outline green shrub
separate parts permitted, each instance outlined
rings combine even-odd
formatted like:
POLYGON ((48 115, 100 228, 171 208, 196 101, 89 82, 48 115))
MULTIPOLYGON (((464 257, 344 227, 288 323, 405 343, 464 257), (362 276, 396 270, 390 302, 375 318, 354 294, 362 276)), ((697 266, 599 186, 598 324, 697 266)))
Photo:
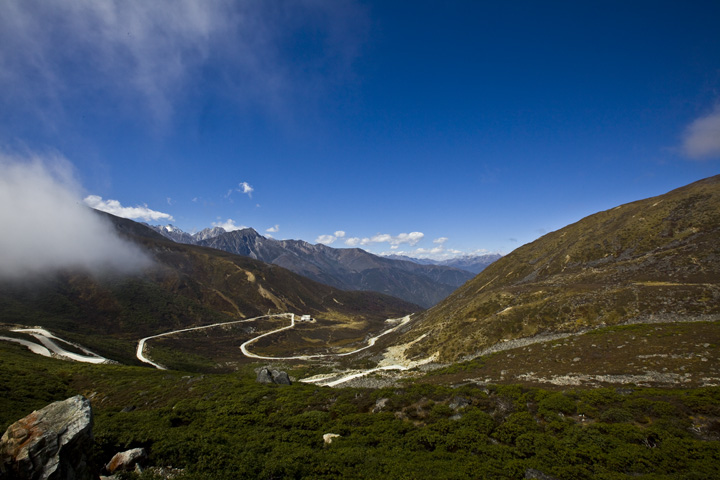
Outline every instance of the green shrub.
POLYGON ((551 415, 560 413, 566 415, 570 415, 575 413, 577 408, 576 406, 576 402, 571 399, 566 395, 562 393, 553 393, 540 400, 538 407, 538 412, 544 417, 551 415))
POLYGON ((612 407, 602 412, 599 417, 598 420, 602 422, 609 423, 614 423, 627 422, 632 421, 634 417, 632 412, 627 409, 622 408, 612 407))

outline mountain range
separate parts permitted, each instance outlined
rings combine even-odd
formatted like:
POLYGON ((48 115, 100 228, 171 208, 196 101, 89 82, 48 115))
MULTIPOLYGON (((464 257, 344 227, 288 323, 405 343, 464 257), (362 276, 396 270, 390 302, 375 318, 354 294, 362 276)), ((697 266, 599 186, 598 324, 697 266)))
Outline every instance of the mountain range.
POLYGON ((672 322, 694 320, 717 320, 720 316, 720 175, 708 178, 659 196, 623 205, 592 215, 519 248, 491 265, 439 304, 417 316, 413 323, 406 325, 403 337, 392 341, 403 343, 413 342, 407 353, 412 357, 435 356, 442 361, 454 361, 478 355, 484 349, 499 343, 546 334, 577 332, 602 326, 633 322, 672 322))
POLYGON ((435 260, 427 258, 416 258, 403 255, 389 255, 385 257, 390 259, 410 261, 415 263, 427 265, 435 265, 446 266, 456 268, 470 272, 474 274, 478 274, 488 266, 502 257, 501 254, 495 253, 493 254, 471 255, 466 255, 444 260, 435 260))
POLYGON ((162 226, 145 224, 149 227, 165 237, 179 243, 189 244, 194 245, 201 241, 218 236, 226 232, 226 230, 221 227, 206 228, 193 234, 185 232, 177 227, 170 224, 162 226))
MULTIPOLYGON (((378 256, 357 248, 338 249, 319 244, 314 245, 300 240, 277 240, 260 235, 254 229, 249 228, 228 232, 219 227, 204 230, 193 235, 169 225, 151 227, 160 234, 177 242, 209 247, 280 266, 321 283, 345 290, 376 291, 402 299, 426 308, 437 303, 474 276, 472 271, 444 265, 419 263, 410 259, 396 259, 378 256)), ((489 262, 492 257, 483 261, 489 262)))

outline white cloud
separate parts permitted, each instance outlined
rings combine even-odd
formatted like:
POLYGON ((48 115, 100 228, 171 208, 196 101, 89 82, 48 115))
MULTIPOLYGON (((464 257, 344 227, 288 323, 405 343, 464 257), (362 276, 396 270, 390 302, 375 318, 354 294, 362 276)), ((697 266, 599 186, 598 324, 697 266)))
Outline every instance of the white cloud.
POLYGON ((252 198, 252 193, 255 189, 246 182, 242 182, 238 184, 240 188, 237 189, 237 191, 246 194, 251 198, 252 198))
POLYGON ((397 236, 393 236, 389 234, 377 234, 372 237, 366 237, 361 239, 353 238, 346 240, 346 244, 351 245, 355 245, 359 244, 365 246, 380 243, 388 243, 391 245, 397 245, 406 244, 413 246, 419 242, 424 236, 424 234, 420 232, 413 232, 409 233, 401 233, 397 236))
POLYGON ((328 245, 334 243, 337 238, 333 235, 321 235, 316 238, 315 242, 318 243, 328 245))
POLYGON ((228 218, 227 220, 223 221, 213 222, 212 225, 216 227, 221 227, 227 232, 249 228, 243 225, 237 225, 234 220, 228 218))
MULTIPOLYGON (((335 231, 333 235, 326 235, 328 234, 318 236, 314 242, 324 244, 329 245, 333 243, 337 240, 346 236, 346 232, 341 230, 337 230, 339 231, 335 231)), ((348 244, 347 242, 346 240, 346 244, 348 244)))
POLYGON ((266 228, 266 232, 271 233, 277 233, 279 230, 279 225, 274 225, 274 226, 267 229, 266 228))
POLYGON ((688 157, 696 159, 720 158, 720 107, 716 107, 713 112, 692 122, 685 130, 683 141, 683 151, 688 157))
POLYGON ((161 221, 165 220, 174 221, 174 218, 169 214, 150 209, 147 205, 131 207, 125 207, 117 200, 110 199, 106 200, 99 196, 95 195, 89 195, 82 201, 87 205, 92 208, 99 210, 121 217, 135 220, 156 221, 161 221))
MULTIPOLYGON (((228 190, 224 197, 228 199, 231 197, 234 192, 239 192, 245 194, 247 194, 249 198, 252 198, 252 193, 255 189, 247 182, 243 182, 245 181, 239 183, 237 188, 232 188, 228 190)), ((260 205, 255 205, 258 206, 260 205)))
POLYGON ((39 277, 60 269, 80 269, 97 275, 107 271, 128 272, 137 271, 153 264, 148 256, 136 245, 120 238, 110 222, 97 213, 84 206, 80 200, 80 188, 74 180, 70 163, 59 155, 18 157, 0 153, 0 224, 3 228, 3 233, 0 237, 0 278, 13 279, 39 277))
POLYGON ((16 104, 32 103, 37 110, 52 103, 60 113, 65 105, 84 96, 126 106, 128 115, 138 106, 160 119, 170 117, 176 103, 195 85, 206 80, 208 64, 212 66, 213 82, 207 82, 240 104, 254 103, 273 112, 317 85, 321 86, 348 71, 364 33, 361 27, 367 17, 362 8, 353 2, 243 2, 228 0, 72 0, 47 2, 42 0, 2 0, 0 9, 0 91, 13 91, 16 104), (323 45, 301 61, 291 56, 294 52, 286 47, 287 38, 311 27, 323 45))
POLYGON ((434 240, 433 239, 433 243, 439 244, 441 245, 448 241, 448 237, 440 237, 434 240))
POLYGON ((360 238, 356 237, 350 237, 345 240, 345 244, 349 246, 354 247, 360 244, 361 240, 360 238))
POLYGON ((428 249, 422 248, 418 248, 412 253, 419 255, 425 256, 436 255, 443 253, 445 251, 443 246, 439 244, 439 246, 428 249))

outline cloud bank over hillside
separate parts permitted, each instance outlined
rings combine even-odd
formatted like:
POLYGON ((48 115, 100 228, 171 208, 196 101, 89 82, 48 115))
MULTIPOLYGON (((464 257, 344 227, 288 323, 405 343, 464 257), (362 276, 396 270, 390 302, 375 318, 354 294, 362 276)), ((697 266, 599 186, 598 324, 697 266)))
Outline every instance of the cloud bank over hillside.
POLYGON ((131 207, 125 207, 117 200, 110 199, 106 200, 99 196, 95 195, 89 195, 83 199, 85 204, 94 209, 99 210, 124 218, 136 220, 155 221, 155 222, 168 220, 174 222, 174 218, 169 214, 153 210, 146 205, 131 207))
POLYGON ((0 153, 0 223, 4 231, 0 238, 0 279, 34 278, 64 269, 82 270, 93 274, 112 273, 131 273, 151 265, 151 260, 136 246, 122 239, 116 234, 112 225, 82 203, 79 184, 74 179, 72 166, 63 156, 53 155, 42 157, 35 155, 21 157, 0 153))

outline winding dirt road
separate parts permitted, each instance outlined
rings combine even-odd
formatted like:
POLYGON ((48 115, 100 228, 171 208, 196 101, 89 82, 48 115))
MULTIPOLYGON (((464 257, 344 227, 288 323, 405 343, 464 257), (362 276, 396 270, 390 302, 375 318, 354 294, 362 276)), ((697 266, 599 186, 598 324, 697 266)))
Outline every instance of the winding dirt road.
POLYGON ((10 331, 21 333, 27 333, 39 341, 41 345, 30 341, 16 338, 6 337, 0 337, 0 340, 10 341, 24 345, 34 353, 44 356, 50 357, 54 354, 60 357, 80 362, 97 364, 108 363, 113 363, 112 361, 100 356, 81 346, 65 340, 54 335, 47 330, 40 328, 25 328, 21 329, 14 329, 10 331), (60 341, 73 346, 85 353, 84 355, 68 351, 59 346, 54 340, 60 341))
MULTIPOLYGON (((410 315, 399 319, 391 319, 398 323, 391 328, 368 340, 366 345, 355 350, 343 353, 331 354, 304 355, 281 357, 273 357, 254 354, 248 350, 249 346, 260 339, 296 327, 295 314, 291 313, 278 314, 262 316, 244 320, 221 323, 172 331, 144 338, 139 341, 136 354, 138 359, 159 369, 166 369, 165 367, 147 358, 144 354, 146 342, 151 339, 189 331, 198 330, 212 327, 252 321, 267 317, 280 317, 284 316, 290 318, 290 325, 273 330, 257 336, 243 343, 240 347, 241 352, 248 358, 267 360, 303 360, 326 359, 347 356, 360 352, 373 346, 379 338, 396 330, 410 320, 410 315)), ((354 370, 347 375, 337 378, 337 374, 333 375, 334 380, 328 381, 327 377, 302 379, 300 382, 313 383, 321 385, 334 386, 345 382, 377 371, 392 370, 407 370, 408 367, 401 365, 388 365, 367 370, 359 371, 354 370)))
MULTIPOLYGON (((202 326, 182 329, 168 332, 143 338, 139 340, 136 352, 136 357, 141 361, 162 370, 166 370, 167 368, 147 358, 144 354, 146 342, 152 339, 184 332, 200 330, 220 326, 249 322, 268 317, 275 317, 292 316, 291 321, 291 326, 278 329, 268 333, 274 333, 294 326, 294 314, 283 313, 283 314, 266 315, 247 319, 225 322, 202 326)), ((255 340, 267 334, 252 339, 255 340)), ((254 357, 258 359, 263 357, 254 357)))

